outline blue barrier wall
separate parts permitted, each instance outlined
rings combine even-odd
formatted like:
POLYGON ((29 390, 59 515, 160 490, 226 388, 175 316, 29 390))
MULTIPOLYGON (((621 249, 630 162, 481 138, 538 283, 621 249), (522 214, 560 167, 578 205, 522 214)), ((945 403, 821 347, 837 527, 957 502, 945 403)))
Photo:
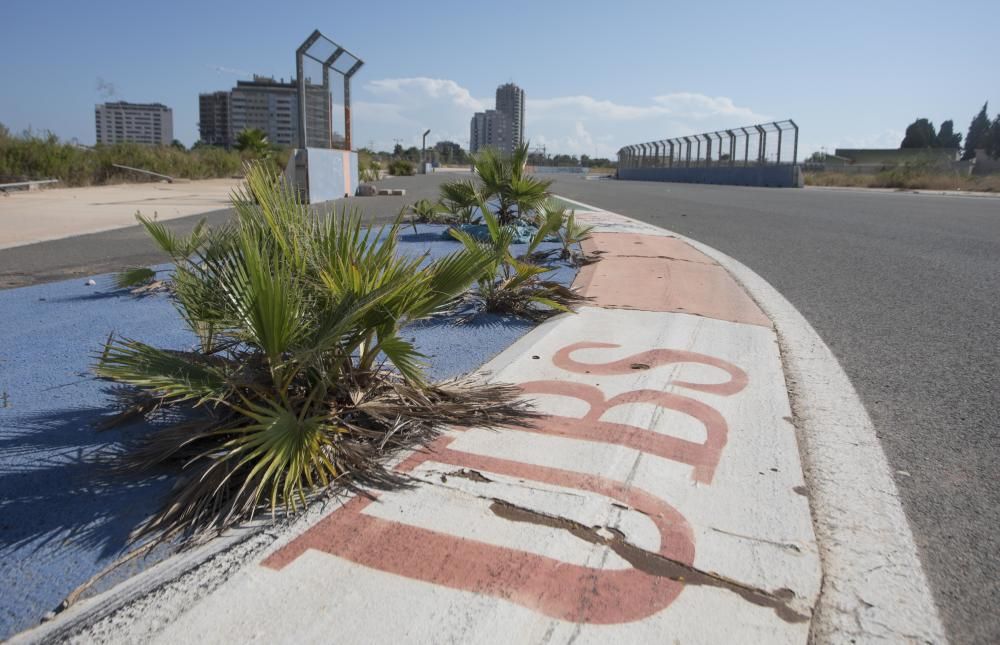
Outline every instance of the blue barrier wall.
POLYGON ((652 181, 733 185, 783 187, 803 187, 802 173, 797 165, 779 165, 781 166, 685 167, 663 168, 619 168, 617 178, 625 180, 652 181))

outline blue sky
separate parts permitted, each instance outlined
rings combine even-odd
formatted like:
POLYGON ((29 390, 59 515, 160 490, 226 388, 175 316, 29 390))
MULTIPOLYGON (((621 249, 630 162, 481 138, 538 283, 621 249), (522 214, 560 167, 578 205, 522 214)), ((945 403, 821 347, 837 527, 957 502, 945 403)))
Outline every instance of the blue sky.
POLYGON ((197 93, 225 89, 253 72, 287 78, 294 73, 294 49, 316 27, 366 60, 353 86, 355 144, 391 148, 395 139, 418 145, 423 129, 432 128, 429 142, 450 138, 467 146, 469 118, 475 110, 492 107, 495 86, 511 79, 527 91, 526 135, 552 152, 608 156, 625 144, 791 117, 800 125, 803 152, 836 147, 896 147, 908 122, 925 116, 937 124, 951 117, 962 134, 984 101, 990 100, 992 117, 1000 108, 995 0, 957 3, 885 0, 821 2, 705 2, 680 4, 666 1, 570 2, 547 0, 496 2, 273 1, 4 0, 0 25, 0 121, 16 132, 29 127, 92 144, 94 138, 93 107, 114 89, 114 100, 164 103, 174 109, 175 136, 188 145, 197 139, 197 93))

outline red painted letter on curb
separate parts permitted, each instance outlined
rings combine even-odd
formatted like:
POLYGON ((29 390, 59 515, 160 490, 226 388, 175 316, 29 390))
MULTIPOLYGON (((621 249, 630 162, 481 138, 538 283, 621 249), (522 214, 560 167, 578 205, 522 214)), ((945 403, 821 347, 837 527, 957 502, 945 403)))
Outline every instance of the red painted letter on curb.
POLYGON ((727 396, 737 393, 746 387, 748 380, 747 374, 741 369, 726 361, 704 354, 682 350, 660 348, 641 352, 622 359, 605 363, 581 363, 570 358, 573 352, 586 349, 617 348, 621 345, 596 342, 579 342, 560 349, 553 358, 553 365, 570 372, 600 375, 620 375, 634 373, 637 365, 641 365, 645 368, 653 368, 674 363, 697 363, 722 369, 729 373, 730 381, 718 384, 695 383, 684 381, 672 382, 677 386, 719 395, 727 396))
MULTIPOLYGON (((308 549, 316 549, 374 569, 459 590, 496 596, 561 620, 595 624, 614 624, 641 620, 671 605, 683 588, 683 583, 635 569, 604 570, 573 564, 519 550, 485 543, 364 514, 372 500, 356 497, 264 561, 264 566, 280 570, 308 549)), ((421 453, 406 461, 400 469, 408 471, 427 460, 581 490, 602 495, 644 512, 655 524, 660 534, 659 555, 690 566, 694 558, 693 534, 685 519, 670 505, 645 492, 600 477, 455 451, 446 448, 454 438, 444 437, 435 443, 434 454, 421 453)))
MULTIPOLYGON (((373 500, 358 496, 265 560, 264 566, 281 570, 309 548, 322 551, 370 568, 463 591, 484 594, 510 601, 557 619, 581 623, 614 624, 642 620, 668 607, 683 589, 683 583, 635 568, 605 570, 569 563, 517 549, 490 544, 364 513, 373 500)), ((512 429, 622 446, 690 465, 694 481, 710 484, 727 440, 728 427, 722 415, 707 403, 674 393, 644 389, 629 391, 607 399, 597 386, 557 380, 540 380, 520 384, 525 394, 550 394, 576 398, 590 406, 584 418, 546 416, 531 428, 512 429), (704 424, 707 437, 705 443, 692 442, 645 428, 600 420, 602 415, 616 406, 645 402, 689 415, 704 424)), ((693 534, 685 518, 668 503, 642 490, 595 475, 457 451, 449 447, 455 437, 444 436, 430 447, 432 452, 414 453, 399 466, 399 472, 408 472, 428 461, 598 494, 644 513, 658 528, 660 542, 657 554, 674 562, 692 565, 695 551, 693 534)), ((581 363, 570 358, 576 350, 620 347, 608 343, 580 342, 557 351, 552 364, 568 372, 618 376, 642 369, 677 363, 697 363, 725 370, 731 378, 725 383, 672 382, 676 386, 729 397, 747 387, 747 373, 722 359, 683 350, 654 349, 603 364, 581 363)))
POLYGON ((693 466, 692 479, 700 483, 710 484, 727 440, 728 427, 722 415, 709 405, 688 397, 654 390, 637 390, 623 393, 605 401, 603 393, 596 386, 558 381, 534 381, 520 384, 525 394, 550 394, 576 398, 589 404, 588 413, 582 418, 567 417, 551 415, 542 419, 532 428, 523 428, 524 431, 575 438, 623 446, 693 466), (658 433, 651 429, 599 420, 603 414, 614 407, 631 403, 649 403, 686 414, 699 420, 705 427, 707 438, 702 444, 658 433))

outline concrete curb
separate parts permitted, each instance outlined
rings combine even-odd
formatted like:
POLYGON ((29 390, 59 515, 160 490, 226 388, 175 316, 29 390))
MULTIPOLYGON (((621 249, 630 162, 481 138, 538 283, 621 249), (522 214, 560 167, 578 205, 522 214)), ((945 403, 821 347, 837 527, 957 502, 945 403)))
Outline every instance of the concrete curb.
MULTIPOLYGON (((770 284, 746 266, 722 252, 683 235, 670 232, 722 265, 742 286, 772 320, 779 337, 810 498, 823 567, 823 587, 812 624, 811 641, 818 643, 866 642, 877 639, 893 642, 943 643, 947 642, 886 457, 864 406, 833 353, 799 311, 770 284)), ((576 202, 587 209, 605 210, 576 202)), ((647 225, 634 219, 637 226, 647 225)))

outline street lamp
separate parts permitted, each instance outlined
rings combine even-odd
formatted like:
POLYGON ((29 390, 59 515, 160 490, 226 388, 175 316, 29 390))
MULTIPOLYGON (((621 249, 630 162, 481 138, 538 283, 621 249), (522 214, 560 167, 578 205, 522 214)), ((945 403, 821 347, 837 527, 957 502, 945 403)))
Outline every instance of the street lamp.
POLYGON ((423 134, 422 144, 421 161, 422 165, 421 174, 426 174, 426 141, 427 135, 432 131, 428 128, 423 134))

